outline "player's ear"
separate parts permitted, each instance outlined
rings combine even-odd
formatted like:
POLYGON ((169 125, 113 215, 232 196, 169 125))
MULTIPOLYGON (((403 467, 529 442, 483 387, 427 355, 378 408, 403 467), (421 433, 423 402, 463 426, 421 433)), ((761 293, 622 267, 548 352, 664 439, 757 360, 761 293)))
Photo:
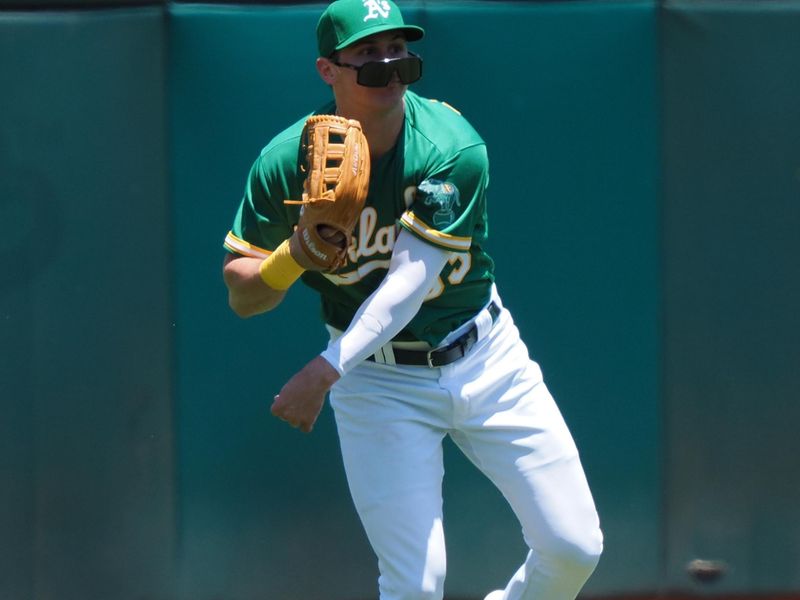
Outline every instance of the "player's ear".
POLYGON ((319 74, 323 81, 329 85, 333 85, 336 78, 337 72, 336 66, 328 59, 324 57, 319 57, 316 61, 316 67, 319 74))

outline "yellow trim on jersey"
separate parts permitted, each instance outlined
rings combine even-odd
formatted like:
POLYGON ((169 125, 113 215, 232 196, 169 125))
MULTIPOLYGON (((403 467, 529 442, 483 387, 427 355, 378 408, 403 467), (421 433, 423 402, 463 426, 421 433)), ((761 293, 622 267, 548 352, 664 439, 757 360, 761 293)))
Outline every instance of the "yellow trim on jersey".
POLYGON ((224 247, 231 251, 245 256, 264 259, 271 255, 273 252, 253 245, 238 237, 229 231, 224 242, 224 247))
POLYGON ((336 285, 351 285, 359 282, 370 273, 381 268, 388 270, 390 262, 389 260, 373 260, 358 266, 357 269, 346 273, 322 273, 323 276, 336 285))
POLYGON ((447 102, 435 99, 430 99, 430 102, 442 104, 444 106, 450 109, 454 112, 460 116, 462 113, 457 109, 448 103, 447 102))
POLYGON ((449 249, 465 252, 470 249, 472 240, 471 237, 460 237, 447 234, 432 228, 423 221, 414 215, 413 211, 407 211, 400 217, 401 224, 405 226, 425 239, 436 245, 445 247, 449 249))

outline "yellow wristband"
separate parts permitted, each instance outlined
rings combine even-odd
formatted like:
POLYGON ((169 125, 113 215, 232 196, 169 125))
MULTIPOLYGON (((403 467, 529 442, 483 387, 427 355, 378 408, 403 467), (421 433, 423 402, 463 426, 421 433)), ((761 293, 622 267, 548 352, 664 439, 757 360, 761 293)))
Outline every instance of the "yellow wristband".
POLYGON ((294 259, 290 254, 289 243, 288 239, 281 243, 271 255, 262 261, 259 268, 260 277, 266 285, 275 290, 282 291, 288 289, 300 276, 305 271, 294 259))

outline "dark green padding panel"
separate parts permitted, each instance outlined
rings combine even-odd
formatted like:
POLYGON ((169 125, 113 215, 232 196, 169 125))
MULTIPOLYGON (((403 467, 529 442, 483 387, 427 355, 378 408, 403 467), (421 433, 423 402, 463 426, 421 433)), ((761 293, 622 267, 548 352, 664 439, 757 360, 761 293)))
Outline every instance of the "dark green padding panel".
POLYGON ((0 13, 0 279, 0 597, 19 600, 48 599, 67 600, 165 598, 170 592, 175 546, 172 405, 170 222, 167 201, 164 70, 164 12, 158 9, 85 12, 0 13))
POLYGON ((719 2, 667 2, 663 17, 664 67, 664 288, 665 396, 668 524, 665 586, 693 588, 683 568, 688 561, 698 557, 725 561, 730 568, 715 590, 763 592, 800 589, 800 456, 796 432, 800 414, 800 151, 800 9, 799 3, 719 2))

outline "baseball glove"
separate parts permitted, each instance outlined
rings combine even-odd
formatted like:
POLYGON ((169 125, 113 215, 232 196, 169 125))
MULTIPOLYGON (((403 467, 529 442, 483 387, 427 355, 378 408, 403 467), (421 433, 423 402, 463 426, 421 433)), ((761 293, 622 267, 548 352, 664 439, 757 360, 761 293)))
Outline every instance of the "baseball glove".
POLYGON ((306 176, 302 201, 285 200, 286 204, 303 204, 297 228, 299 244, 308 259, 323 271, 335 271, 347 262, 347 251, 352 239, 352 234, 367 197, 370 171, 370 158, 368 144, 358 121, 332 115, 316 115, 308 119, 303 130, 302 141, 306 156, 303 168, 306 176))

